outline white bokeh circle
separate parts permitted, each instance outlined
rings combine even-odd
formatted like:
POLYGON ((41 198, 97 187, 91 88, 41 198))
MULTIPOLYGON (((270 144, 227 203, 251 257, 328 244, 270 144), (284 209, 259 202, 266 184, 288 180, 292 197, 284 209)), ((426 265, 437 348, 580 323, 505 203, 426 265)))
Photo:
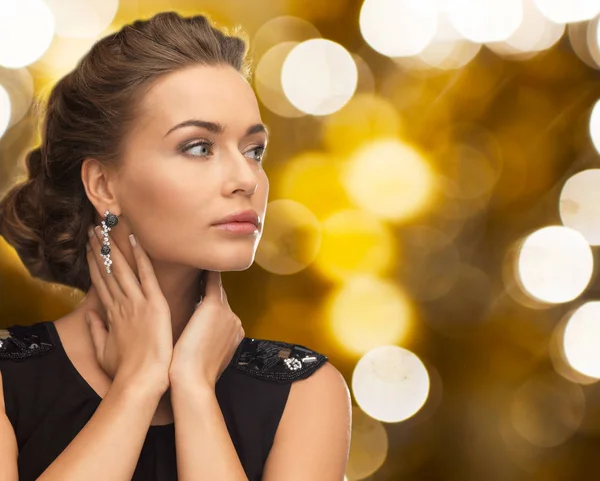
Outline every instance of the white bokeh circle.
POLYGON ((550 303, 561 303, 568 302, 578 297, 585 289, 591 280, 594 264, 592 252, 590 246, 582 234, 571 228, 560 226, 550 226, 538 230, 527 237, 522 244, 518 257, 518 275, 525 292, 539 300, 550 303))
POLYGON ((352 387, 355 398, 362 410, 372 417, 384 422, 400 422, 412 416, 421 409, 429 396, 430 381, 428 373, 422 361, 415 354, 408 350, 395 345, 387 345, 375 348, 366 353, 356 364, 352 377, 352 387))
POLYGON ((328 115, 342 108, 352 97, 356 89, 358 77, 357 67, 350 53, 340 44, 324 39, 311 39, 298 44, 290 51, 283 64, 281 75, 281 81, 284 93, 292 104, 301 111, 313 115, 328 115))
POLYGON ((55 19, 48 5, 42 0, 1 0, 0 5, 0 65, 9 68, 19 68, 29 65, 39 59, 50 46, 55 31, 55 19))

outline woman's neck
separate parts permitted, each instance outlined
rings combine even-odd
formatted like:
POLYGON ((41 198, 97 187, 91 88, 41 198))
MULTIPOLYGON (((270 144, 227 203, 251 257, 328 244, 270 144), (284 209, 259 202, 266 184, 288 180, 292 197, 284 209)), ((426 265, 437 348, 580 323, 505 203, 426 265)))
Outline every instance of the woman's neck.
MULTIPOLYGON (((201 278, 202 270, 188 267, 176 266, 153 262, 154 270, 161 290, 170 308, 173 339, 173 343, 176 343, 195 309, 197 303, 200 299, 202 294, 201 278)), ((106 322, 106 311, 93 285, 76 309, 82 311, 90 309, 96 311, 106 322)))

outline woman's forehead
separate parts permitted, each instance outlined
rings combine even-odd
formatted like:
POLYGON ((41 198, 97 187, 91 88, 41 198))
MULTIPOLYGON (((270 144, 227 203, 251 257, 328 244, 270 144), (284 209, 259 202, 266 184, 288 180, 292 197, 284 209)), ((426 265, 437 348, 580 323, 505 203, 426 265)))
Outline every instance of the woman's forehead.
POLYGON ((221 103, 239 103, 256 102, 256 98, 251 87, 241 74, 231 67, 227 66, 195 66, 176 71, 159 78, 145 96, 145 102, 149 107, 166 108, 172 107, 183 108, 190 106, 206 105, 206 107, 217 106, 221 103))
POLYGON ((188 119, 200 118, 220 123, 227 126, 239 124, 245 128, 247 124, 260 122, 260 115, 256 97, 249 83, 234 69, 228 66, 196 66, 177 71, 160 78, 145 95, 141 111, 141 120, 147 128, 151 126, 165 133, 173 126, 188 119))

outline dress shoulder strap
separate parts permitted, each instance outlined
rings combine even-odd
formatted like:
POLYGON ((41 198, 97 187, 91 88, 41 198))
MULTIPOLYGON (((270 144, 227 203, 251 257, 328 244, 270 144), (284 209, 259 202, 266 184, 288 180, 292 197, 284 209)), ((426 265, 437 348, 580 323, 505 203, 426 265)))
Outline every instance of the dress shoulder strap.
POLYGON ((245 337, 238 347, 230 363, 238 370, 253 377, 283 383, 307 378, 328 360, 327 356, 299 344, 295 344, 278 341, 245 337))
POLYGON ((14 325, 4 329, 0 329, 0 359, 9 359, 15 361, 23 361, 29 358, 42 355, 52 350, 55 346, 47 326, 44 322, 31 325, 14 325))

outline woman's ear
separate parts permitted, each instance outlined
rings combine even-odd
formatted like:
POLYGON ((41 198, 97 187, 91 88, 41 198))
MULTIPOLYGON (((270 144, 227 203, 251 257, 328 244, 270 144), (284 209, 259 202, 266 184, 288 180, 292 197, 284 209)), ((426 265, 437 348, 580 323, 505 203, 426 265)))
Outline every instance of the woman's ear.
POLYGON ((87 197, 94 207, 97 215, 97 219, 103 219, 106 210, 116 213, 120 213, 120 207, 117 202, 116 191, 113 180, 114 176, 114 171, 98 160, 91 158, 85 158, 82 164, 81 171, 81 178, 87 197))

